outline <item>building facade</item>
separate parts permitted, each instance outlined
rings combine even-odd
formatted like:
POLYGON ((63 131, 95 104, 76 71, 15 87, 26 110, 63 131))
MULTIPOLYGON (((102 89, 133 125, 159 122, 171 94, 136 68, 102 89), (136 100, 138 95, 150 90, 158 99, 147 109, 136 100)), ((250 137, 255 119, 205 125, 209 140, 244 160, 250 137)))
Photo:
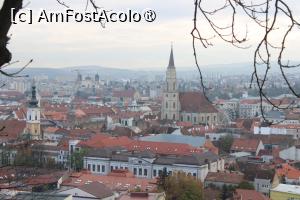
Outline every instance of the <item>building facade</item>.
POLYGON ((43 139, 42 138, 40 123, 41 112, 40 109, 36 95, 36 86, 34 85, 33 84, 32 89, 31 100, 29 101, 27 109, 26 120, 26 128, 24 134, 30 137, 30 139, 37 140, 43 139))
POLYGON ((181 171, 193 176, 202 181, 204 180, 208 172, 215 172, 224 170, 224 160, 215 154, 210 152, 206 152, 201 154, 185 155, 179 156, 171 155, 159 156, 152 153, 148 151, 139 152, 115 151, 105 148, 107 149, 101 149, 93 150, 89 151, 87 156, 84 157, 84 167, 93 174, 106 175, 115 170, 121 169, 128 170, 133 173, 136 177, 149 179, 156 178, 165 170, 170 174, 171 174, 177 171, 181 171))

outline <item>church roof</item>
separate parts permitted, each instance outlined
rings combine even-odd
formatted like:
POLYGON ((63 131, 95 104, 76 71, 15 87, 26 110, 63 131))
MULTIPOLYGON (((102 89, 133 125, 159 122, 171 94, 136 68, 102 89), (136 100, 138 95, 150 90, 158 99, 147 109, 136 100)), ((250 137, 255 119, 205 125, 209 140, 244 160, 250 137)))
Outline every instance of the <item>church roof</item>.
POLYGON ((174 60, 173 51, 173 47, 171 47, 171 49, 169 61, 168 69, 171 68, 175 68, 174 60))
POLYGON ((218 112, 216 108, 210 103, 202 93, 198 92, 180 92, 179 95, 179 99, 181 107, 181 111, 185 112, 194 113, 216 113, 218 112))

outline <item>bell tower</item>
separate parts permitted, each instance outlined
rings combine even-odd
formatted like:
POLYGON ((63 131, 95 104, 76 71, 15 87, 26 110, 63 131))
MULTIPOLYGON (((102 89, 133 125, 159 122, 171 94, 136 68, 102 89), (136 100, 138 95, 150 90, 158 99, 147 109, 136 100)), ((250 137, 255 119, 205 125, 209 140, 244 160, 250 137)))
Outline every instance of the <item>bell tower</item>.
POLYGON ((26 124, 26 135, 27 133, 30 137, 30 139, 37 140, 43 139, 42 138, 40 124, 40 109, 36 95, 36 87, 34 83, 33 82, 31 94, 31 98, 29 102, 28 103, 27 111, 26 124))
POLYGON ((179 119, 179 98, 177 82, 176 75, 176 70, 174 62, 173 48, 172 44, 169 60, 169 62, 166 73, 166 79, 165 86, 163 94, 163 99, 161 109, 161 119, 173 120, 175 121, 179 119))

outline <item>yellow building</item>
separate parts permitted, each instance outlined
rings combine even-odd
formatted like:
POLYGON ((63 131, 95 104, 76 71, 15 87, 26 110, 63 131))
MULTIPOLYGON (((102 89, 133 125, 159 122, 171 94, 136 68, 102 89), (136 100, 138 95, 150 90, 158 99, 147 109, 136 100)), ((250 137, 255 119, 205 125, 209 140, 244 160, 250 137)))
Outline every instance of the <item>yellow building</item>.
POLYGON ((40 122, 40 109, 38 105, 38 101, 36 97, 36 88, 33 84, 32 89, 32 94, 31 99, 29 102, 27 109, 26 123, 26 127, 25 134, 31 137, 30 138, 30 139, 37 140, 42 139, 41 133, 40 122))
POLYGON ((271 200, 300 200, 300 186, 298 185, 280 184, 278 186, 272 189, 271 190, 271 194, 270 196, 271 200))

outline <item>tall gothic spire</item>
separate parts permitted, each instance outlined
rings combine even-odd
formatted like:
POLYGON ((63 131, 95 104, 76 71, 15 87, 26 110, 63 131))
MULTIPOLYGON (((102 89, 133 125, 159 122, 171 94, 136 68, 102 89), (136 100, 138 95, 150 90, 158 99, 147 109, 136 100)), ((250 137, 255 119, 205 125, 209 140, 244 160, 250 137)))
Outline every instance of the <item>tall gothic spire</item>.
POLYGON ((175 68, 174 60, 173 53, 173 43, 171 46, 171 49, 169 61, 168 69, 171 68, 175 68))

